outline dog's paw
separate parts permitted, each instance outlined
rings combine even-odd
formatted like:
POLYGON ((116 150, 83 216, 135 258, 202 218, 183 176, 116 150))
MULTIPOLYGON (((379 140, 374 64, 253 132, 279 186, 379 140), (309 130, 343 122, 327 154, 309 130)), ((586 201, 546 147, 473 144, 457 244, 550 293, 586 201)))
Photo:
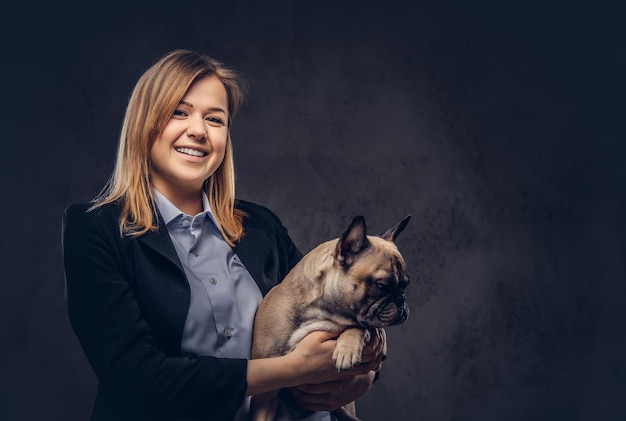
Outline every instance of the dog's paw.
POLYGON ((349 344, 345 343, 338 342, 333 354, 332 358, 334 363, 338 370, 345 370, 353 368, 361 362, 361 354, 362 348, 358 346, 350 346, 349 344))

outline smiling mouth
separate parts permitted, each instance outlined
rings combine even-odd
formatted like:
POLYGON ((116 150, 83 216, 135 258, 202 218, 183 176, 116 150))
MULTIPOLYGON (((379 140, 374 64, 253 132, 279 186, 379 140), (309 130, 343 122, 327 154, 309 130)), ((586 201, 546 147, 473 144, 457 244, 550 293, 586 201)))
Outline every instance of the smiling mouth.
POLYGON ((190 148, 182 147, 178 147, 174 149, 177 151, 177 152, 192 156, 199 157, 203 157, 207 155, 208 155, 208 153, 201 151, 195 150, 190 148))

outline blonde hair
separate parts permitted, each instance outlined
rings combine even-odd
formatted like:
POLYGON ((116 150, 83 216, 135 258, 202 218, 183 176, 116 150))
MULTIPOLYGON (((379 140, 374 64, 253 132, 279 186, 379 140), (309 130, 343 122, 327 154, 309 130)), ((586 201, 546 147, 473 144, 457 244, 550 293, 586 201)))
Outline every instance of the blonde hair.
MULTIPOLYGON (((150 175, 150 149, 168 122, 172 114, 192 84, 198 79, 215 74, 225 87, 228 99, 228 127, 244 100, 245 92, 242 78, 234 71, 225 67, 222 63, 206 55, 187 50, 175 50, 165 55, 145 72, 137 82, 128 103, 119 141, 116 163, 112 175, 102 191, 93 201, 92 210, 108 203, 118 203, 121 208, 119 223, 121 235, 137 236, 158 229, 150 175)), ((229 129, 223 162, 205 183, 205 189, 219 229, 227 242, 232 246, 243 236, 242 221, 244 214, 235 208, 235 176, 231 136, 229 129)))

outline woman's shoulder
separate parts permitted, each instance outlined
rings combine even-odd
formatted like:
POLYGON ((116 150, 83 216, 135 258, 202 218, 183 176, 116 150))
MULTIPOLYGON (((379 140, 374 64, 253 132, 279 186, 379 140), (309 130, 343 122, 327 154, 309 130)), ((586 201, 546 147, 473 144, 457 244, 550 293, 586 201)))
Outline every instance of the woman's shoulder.
POLYGON ((96 225, 102 227, 108 226, 117 227, 120 214, 120 209, 118 205, 114 203, 105 204, 94 208, 92 203, 73 203, 66 207, 63 214, 63 226, 67 228, 69 226, 80 228, 92 225, 96 225))
POLYGON ((243 220, 244 232, 244 238, 248 239, 240 244, 237 252, 245 253, 244 249, 252 244, 255 248, 252 254, 257 255, 260 250, 259 245, 266 241, 270 242, 269 248, 277 253, 281 262, 281 273, 274 279, 282 279, 286 274, 288 270, 294 266, 301 258, 302 254, 298 249, 291 239, 288 231, 275 212, 263 205, 243 200, 236 200, 235 207, 239 210, 243 211, 246 215, 243 220), (254 239, 261 241, 260 243, 254 239), (245 247, 244 244, 249 244, 245 247))
POLYGON ((120 207, 115 203, 109 203, 95 207, 93 201, 88 203, 74 203, 67 206, 64 211, 64 215, 79 218, 95 218, 111 216, 117 217, 120 213, 120 207))
POLYGON ((241 199, 237 199, 235 202, 235 208, 239 209, 246 212, 246 213, 250 213, 254 215, 263 215, 268 216, 270 215, 275 216, 274 212, 267 207, 258 203, 253 202, 241 199))
POLYGON ((276 213, 264 205, 245 200, 238 199, 235 203, 235 208, 244 212, 246 216, 244 218, 244 226, 265 227, 271 226, 278 227, 282 227, 282 223, 276 213))

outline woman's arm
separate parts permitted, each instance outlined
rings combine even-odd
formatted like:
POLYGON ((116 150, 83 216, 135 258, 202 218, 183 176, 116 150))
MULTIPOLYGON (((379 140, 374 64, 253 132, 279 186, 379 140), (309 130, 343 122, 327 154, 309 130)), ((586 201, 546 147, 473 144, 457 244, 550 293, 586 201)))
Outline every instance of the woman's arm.
POLYGON ((210 414, 217 419, 231 419, 243 401, 246 384, 246 359, 221 359, 210 357, 186 357, 179 355, 180 337, 172 333, 177 329, 166 325, 172 322, 172 311, 186 312, 184 288, 185 282, 177 267, 172 264, 155 267, 154 262, 164 260, 152 250, 140 247, 135 240, 120 238, 117 226, 117 213, 107 209, 86 212, 87 205, 68 208, 63 221, 63 243, 68 313, 72 327, 100 383, 100 387, 122 407, 145 408, 181 418, 193 418, 210 414), (154 299, 146 300, 145 296, 155 289, 163 289, 167 301, 155 303, 154 299), (148 305, 153 307, 150 324, 146 319, 148 305), (171 285, 177 282, 184 286, 181 290, 171 285), (154 318, 155 312, 161 318, 158 323, 154 318))

